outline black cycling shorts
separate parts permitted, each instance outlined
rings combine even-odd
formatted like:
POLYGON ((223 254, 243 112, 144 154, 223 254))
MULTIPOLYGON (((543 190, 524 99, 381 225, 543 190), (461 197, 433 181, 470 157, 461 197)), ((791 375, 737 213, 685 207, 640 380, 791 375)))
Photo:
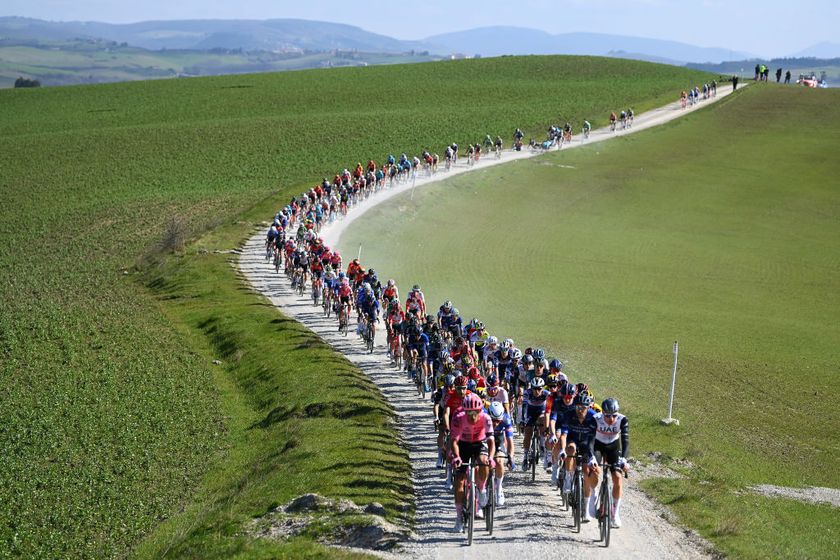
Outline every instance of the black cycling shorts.
POLYGON ((478 442, 468 442, 460 441, 458 442, 462 466, 456 471, 460 474, 466 473, 466 463, 470 461, 475 465, 479 464, 480 455, 489 455, 489 448, 486 440, 478 442))
POLYGON ((602 456, 608 464, 616 465, 620 457, 620 439, 608 444, 595 440, 594 447, 596 454, 602 456))

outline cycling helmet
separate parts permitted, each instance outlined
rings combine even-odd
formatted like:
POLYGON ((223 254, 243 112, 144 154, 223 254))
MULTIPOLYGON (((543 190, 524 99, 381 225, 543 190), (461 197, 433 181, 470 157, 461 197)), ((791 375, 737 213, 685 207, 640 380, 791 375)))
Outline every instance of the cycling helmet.
POLYGON ((447 387, 452 387, 455 383, 456 379, 454 375, 449 374, 444 377, 444 386, 447 387))
POLYGON ((420 291, 420 286, 416 284, 415 284, 412 289, 414 291, 420 291))
POLYGON ((536 364, 544 369, 548 369, 548 361, 545 359, 541 359, 543 360, 537 360, 536 364))
POLYGON ((395 286, 395 280, 393 279, 389 279, 387 283, 388 286, 391 287, 395 286))
POLYGON ((476 329, 479 330, 484 330, 485 328, 485 326, 483 322, 481 321, 477 321, 476 324, 476 329))
POLYGON ((619 410, 619 404, 616 398, 608 398, 603 401, 601 406, 602 410, 605 414, 616 414, 619 410))
POLYGON ((458 309, 453 307, 452 311, 452 315, 456 317, 460 316, 460 313, 458 309))
POLYGON ((480 377, 480 373, 478 369, 474 366, 472 366, 468 368, 467 373, 468 378, 475 380, 476 380, 480 377))
POLYGON ((547 376, 546 381, 546 385, 550 387, 556 387, 559 383, 559 382, 556 375, 552 374, 551 374, 547 376))
POLYGON ((467 354, 466 354, 461 357, 461 362, 465 368, 468 368, 474 364, 472 357, 467 354))
POLYGON ((373 268, 369 268, 371 269, 368 269, 368 275, 373 276, 377 275, 376 274, 375 270, 373 268))
POLYGON ((545 386, 545 382, 542 378, 538 377, 534 377, 536 378, 532 379, 529 385, 529 388, 533 390, 534 389, 541 389, 545 386))
POLYGON ((505 339, 505 340, 501 342, 500 347, 501 350, 505 351, 509 351, 512 345, 509 343, 510 339, 505 339))
POLYGON ((577 382, 577 388, 579 393, 587 392, 589 390, 587 384, 583 382, 579 382, 578 384, 577 382))
POLYGON ((561 396, 566 397, 575 397, 577 394, 577 386, 570 383, 566 383, 560 388, 560 392, 561 396))
POLYGON ((457 387, 463 387, 467 386, 467 378, 463 375, 459 375, 455 378, 454 382, 454 386, 457 387))
POLYGON ((568 377, 564 374, 561 372, 556 373, 558 374, 554 374, 558 380, 558 384, 567 384, 568 382, 568 377))
POLYGON ((449 352, 445 349, 442 349, 439 354, 439 358, 444 361, 445 361, 447 357, 451 357, 450 356, 449 352))
POLYGON ((514 340, 511 338, 507 338, 503 341, 511 348, 515 347, 514 346, 514 340))
POLYGON ((576 406, 583 406, 590 407, 593 403, 593 399, 588 393, 582 393, 577 395, 574 402, 576 406))
POLYGON ((467 411, 476 410, 481 410, 483 407, 483 401, 477 394, 471 394, 464 397, 462 404, 463 408, 467 411))
POLYGON ((524 352, 527 355, 532 355, 533 351, 534 350, 530 347, 527 347, 524 352))
POLYGON ((541 348, 536 348, 538 349, 533 350, 532 354, 537 361, 544 359, 545 355, 545 351, 541 348))
POLYGON ((495 401, 490 404, 489 410, 489 414, 492 419, 496 420, 500 420, 503 416, 505 411, 502 402, 495 401))
POLYGON ((523 361, 527 364, 531 364, 534 362, 534 358, 530 354, 526 354, 524 357, 523 361))
POLYGON ((522 353, 520 349, 514 348, 511 353, 511 358, 514 360, 518 360, 522 358, 522 353))
POLYGON ((549 362, 549 366, 551 369, 558 370, 562 370, 563 366, 562 362, 559 359, 555 358, 549 362))
POLYGON ((337 250, 333 252, 333 256, 340 259, 341 257, 340 253, 337 250))
POLYGON ((353 259, 352 263, 356 264, 357 265, 361 264, 360 263, 358 258, 354 259, 353 259))
POLYGON ((469 379, 467 383, 467 389, 470 391, 474 392, 476 391, 477 383, 474 379, 469 379))
POLYGON ((489 345, 498 344, 498 338, 494 336, 489 336, 487 340, 487 344, 489 345))
POLYGON ((443 305, 443 308, 448 311, 450 311, 451 310, 453 306, 451 301, 450 300, 446 300, 443 305))
POLYGON ((425 317, 425 321, 428 323, 434 323, 435 321, 434 315, 428 314, 425 317))
POLYGON ((499 382, 498 377, 494 374, 492 374, 487 377, 486 381, 486 385, 489 387, 494 387, 498 386, 499 382))

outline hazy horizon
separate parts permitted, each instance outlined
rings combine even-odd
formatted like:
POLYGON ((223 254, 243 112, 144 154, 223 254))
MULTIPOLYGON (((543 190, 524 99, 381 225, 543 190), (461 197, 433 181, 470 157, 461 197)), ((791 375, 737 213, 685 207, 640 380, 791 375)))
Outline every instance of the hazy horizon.
POLYGON ((377 0, 351 4, 341 0, 317 0, 305 3, 253 0, 247 4, 225 0, 209 5, 198 0, 182 0, 177 3, 154 0, 128 5, 102 0, 8 0, 0 10, 0 15, 28 17, 54 21, 93 21, 109 23, 133 23, 152 20, 213 19, 268 19, 291 18, 350 24, 371 32, 406 40, 418 40, 438 34, 492 26, 511 26, 538 29, 552 34, 578 32, 603 33, 677 41, 703 47, 717 47, 768 58, 790 55, 820 42, 837 40, 835 26, 840 16, 840 3, 823 0, 807 0, 797 3, 750 0, 728 3, 718 0, 699 0, 694 3, 671 0, 523 0, 515 2, 491 0, 482 4, 480 10, 470 10, 447 0, 425 0, 423 10, 397 10, 391 1, 377 0), (800 20, 808 22, 798 26, 800 20))

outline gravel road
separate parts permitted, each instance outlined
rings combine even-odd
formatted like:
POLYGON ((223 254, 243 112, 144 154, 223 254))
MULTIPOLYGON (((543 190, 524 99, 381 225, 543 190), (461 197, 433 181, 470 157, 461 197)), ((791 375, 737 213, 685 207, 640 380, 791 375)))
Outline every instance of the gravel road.
MULTIPOLYGON (((405 442, 414 468, 412 475, 417 501, 416 538, 408 543, 400 556, 435 559, 465 558, 506 559, 513 557, 536 558, 657 558, 679 559, 707 557, 709 546, 693 533, 668 523, 665 509, 651 500, 638 489, 631 474, 622 503, 623 528, 612 531, 612 541, 609 550, 599 546, 597 522, 585 524, 579 534, 573 532, 570 513, 560 511, 558 495, 550 486, 550 475, 540 471, 535 482, 519 473, 505 476, 506 505, 498 509, 493 537, 488 536, 479 522, 473 545, 466 548, 464 536, 453 531, 454 513, 453 498, 444 489, 443 471, 435 468, 436 449, 430 404, 420 400, 413 386, 402 373, 393 368, 386 356, 384 329, 377 333, 376 347, 372 354, 365 353, 361 339, 352 333, 345 337, 338 333, 336 319, 325 319, 320 307, 314 307, 310 299, 295 296, 284 273, 277 274, 265 259, 264 228, 260 226, 240 253, 239 268, 253 288, 264 295, 285 314, 301 322, 353 362, 375 382, 398 414, 399 437, 405 442)), ((526 150, 521 152, 505 151, 501 159, 486 157, 471 168, 460 162, 448 173, 442 172, 380 192, 354 208, 346 218, 324 228, 321 234, 329 245, 334 246, 346 227, 370 208, 400 193, 462 173, 537 155, 526 150)), ((684 110, 674 103, 637 116, 633 127, 625 131, 595 130, 585 142, 578 138, 563 150, 636 132, 672 120, 722 98, 730 93, 731 88, 721 88, 716 97, 684 110)), ((517 438, 517 460, 521 459, 521 438, 517 438)))

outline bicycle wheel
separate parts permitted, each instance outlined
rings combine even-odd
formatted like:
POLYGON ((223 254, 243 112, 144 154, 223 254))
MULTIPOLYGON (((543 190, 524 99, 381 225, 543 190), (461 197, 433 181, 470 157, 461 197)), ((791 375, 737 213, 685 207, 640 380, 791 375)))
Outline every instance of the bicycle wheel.
POLYGON ((538 435, 532 434, 530 449, 531 449, 530 453, 531 481, 535 481, 536 465, 539 459, 538 454, 538 444, 536 440, 538 435))
POLYGON ((599 520, 602 520, 601 535, 605 547, 609 547, 610 541, 611 522, 612 499, 611 492, 607 484, 603 484, 602 490, 606 493, 602 500, 603 513, 599 520))
MULTIPOLYGON (((469 491, 467 496, 468 502, 467 501, 469 514, 467 526, 468 538, 468 546, 472 545, 475 518, 476 498, 476 492, 475 494, 476 486, 474 480, 471 480, 469 486, 469 491)), ((471 465, 469 469, 473 469, 471 465)))
POLYGON ((423 373, 421 368, 421 373, 420 375, 421 381, 420 385, 421 399, 425 400, 427 388, 427 384, 426 377, 425 373, 423 373))
POLYGON ((573 499, 572 506, 574 514, 574 528, 575 532, 580 532, 581 526, 583 495, 582 489, 580 483, 580 477, 576 475, 573 484, 572 501, 573 499))
POLYGON ((495 505, 495 489, 494 474, 491 469, 486 486, 488 494, 488 500, 487 505, 485 508, 485 517, 486 529, 491 536, 493 533, 495 505))

